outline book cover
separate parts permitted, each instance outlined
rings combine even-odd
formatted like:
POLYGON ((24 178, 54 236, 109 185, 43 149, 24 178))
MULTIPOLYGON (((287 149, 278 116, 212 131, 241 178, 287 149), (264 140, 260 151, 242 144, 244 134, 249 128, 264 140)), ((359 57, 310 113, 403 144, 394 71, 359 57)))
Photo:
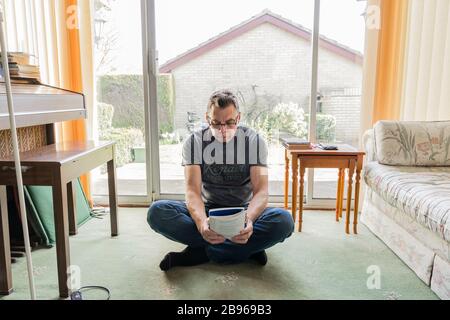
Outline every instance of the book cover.
POLYGON ((292 137, 288 137, 290 138, 280 138, 280 141, 283 147, 290 149, 311 149, 312 147, 311 142, 300 138, 292 137))
POLYGON ((223 236, 227 239, 230 239, 235 236, 239 234, 241 230, 245 229, 246 215, 246 211, 244 207, 229 207, 227 208, 221 208, 211 209, 209 212, 209 223, 210 229, 219 234, 223 236))

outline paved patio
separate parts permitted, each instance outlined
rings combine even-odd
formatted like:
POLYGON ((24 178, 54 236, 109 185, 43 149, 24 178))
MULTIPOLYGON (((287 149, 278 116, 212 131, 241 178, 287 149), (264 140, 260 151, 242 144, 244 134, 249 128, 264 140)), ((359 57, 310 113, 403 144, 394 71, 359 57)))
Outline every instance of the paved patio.
MULTIPOLYGON (((182 144, 176 144, 172 145, 160 145, 160 159, 161 193, 178 194, 184 193, 184 172, 181 163, 181 152, 182 144)), ((118 168, 117 169, 117 177, 118 191, 119 195, 146 195, 146 172, 145 163, 130 163, 118 168)), ((269 191, 271 195, 283 195, 284 167, 284 153, 283 148, 279 145, 269 145, 269 191)), ((323 169, 315 171, 314 198, 335 198, 337 179, 337 169, 323 169)), ((91 175, 93 182, 93 191, 94 195, 107 195, 107 174, 100 174, 100 170, 95 170, 91 175)), ((308 182, 306 178, 305 188, 308 182)))

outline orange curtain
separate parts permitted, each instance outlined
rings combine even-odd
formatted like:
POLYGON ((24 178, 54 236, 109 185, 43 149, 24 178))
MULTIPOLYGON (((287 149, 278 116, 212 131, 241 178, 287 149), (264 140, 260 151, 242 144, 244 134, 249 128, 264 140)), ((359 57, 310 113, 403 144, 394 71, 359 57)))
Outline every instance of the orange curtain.
MULTIPOLYGON (((66 40, 67 50, 67 57, 65 69, 66 80, 64 85, 66 89, 78 92, 83 92, 82 69, 80 51, 80 38, 79 29, 67 27, 63 29, 67 32, 66 37, 62 37, 66 40)), ((62 141, 87 141, 87 136, 85 120, 81 119, 71 121, 63 122, 60 127, 60 133, 59 135, 62 141)), ((80 178, 83 189, 89 201, 92 207, 92 200, 90 191, 89 174, 85 174, 80 178)), ((63 10, 66 22, 69 14, 73 14, 75 13, 67 9, 78 5, 78 0, 64 0, 63 10)))
POLYGON ((372 113, 372 124, 380 120, 398 120, 400 117, 401 103, 401 99, 403 87, 403 81, 407 27, 407 21, 409 0, 380 0, 380 12, 381 24, 378 39, 378 52, 374 101, 372 113))

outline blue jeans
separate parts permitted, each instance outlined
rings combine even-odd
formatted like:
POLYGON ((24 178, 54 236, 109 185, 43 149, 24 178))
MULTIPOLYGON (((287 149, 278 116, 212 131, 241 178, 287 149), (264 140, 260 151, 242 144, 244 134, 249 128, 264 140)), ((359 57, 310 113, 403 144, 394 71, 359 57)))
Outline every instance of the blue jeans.
MULTIPOLYGON (((250 255, 268 248, 280 242, 282 242, 291 235, 294 229, 294 222, 290 213, 284 209, 278 208, 266 208, 263 212, 253 224, 253 233, 246 244, 237 244, 225 239, 224 243, 213 245, 203 239, 190 215, 184 201, 160 200, 153 203, 149 209, 148 213, 147 220, 151 228, 155 231, 174 241, 193 247, 205 247, 207 254, 211 261, 219 263, 239 263, 248 259, 250 255)), ((206 208, 207 213, 210 211, 206 208)))

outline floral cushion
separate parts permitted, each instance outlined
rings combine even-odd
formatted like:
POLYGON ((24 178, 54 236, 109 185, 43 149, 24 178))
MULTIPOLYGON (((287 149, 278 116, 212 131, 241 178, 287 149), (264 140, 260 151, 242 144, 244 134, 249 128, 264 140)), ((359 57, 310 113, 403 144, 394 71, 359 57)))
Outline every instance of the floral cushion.
POLYGON ((379 163, 389 165, 416 166, 450 166, 450 121, 378 121, 374 127, 374 135, 376 154, 379 163))
POLYGON ((368 186, 372 189, 387 202, 411 217, 420 224, 429 229, 448 242, 450 242, 450 167, 435 167, 429 168, 419 167, 391 166, 383 165, 374 161, 366 164, 365 168, 364 179, 368 186))

